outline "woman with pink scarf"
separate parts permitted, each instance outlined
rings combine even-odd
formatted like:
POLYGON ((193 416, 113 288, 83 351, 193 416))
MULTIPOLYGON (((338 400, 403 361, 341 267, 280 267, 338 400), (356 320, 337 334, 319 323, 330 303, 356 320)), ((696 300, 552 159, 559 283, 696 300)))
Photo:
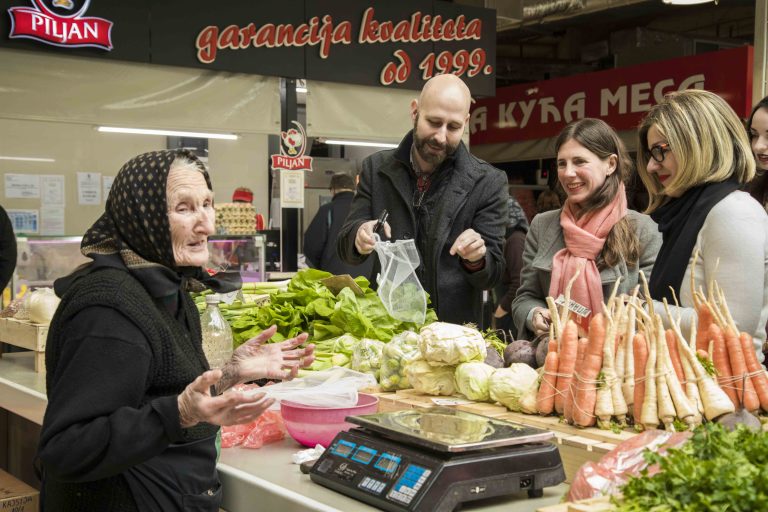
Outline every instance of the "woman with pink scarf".
POLYGON ((578 269, 583 267, 571 290, 571 300, 578 304, 581 315, 573 315, 581 326, 586 326, 592 315, 602 311, 603 302, 620 276, 619 293, 630 293, 638 283, 640 270, 649 276, 662 241, 656 225, 648 216, 628 209, 624 183, 632 171, 632 164, 623 144, 613 129, 601 120, 588 118, 568 124, 556 141, 558 181, 568 197, 561 209, 539 214, 533 220, 526 238, 521 284, 511 308, 519 338, 531 338, 549 332, 550 316, 545 300, 548 295, 557 298, 564 294, 567 283, 578 269))

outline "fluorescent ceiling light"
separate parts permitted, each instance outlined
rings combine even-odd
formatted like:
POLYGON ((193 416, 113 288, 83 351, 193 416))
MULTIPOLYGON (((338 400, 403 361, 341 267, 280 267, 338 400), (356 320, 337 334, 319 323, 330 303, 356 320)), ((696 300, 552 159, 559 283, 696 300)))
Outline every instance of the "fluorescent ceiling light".
POLYGON ((295 90, 296 90, 297 93, 307 93, 307 87, 297 86, 295 90))
POLYGON ((33 162, 55 162, 55 159, 50 158, 32 157, 24 157, 8 156, 4 156, 0 155, 0 160, 26 161, 33 162))
POLYGON ((238 140, 238 136, 234 134, 220 133, 189 132, 185 131, 147 129, 100 126, 96 129, 100 132, 118 133, 153 135, 170 136, 189 137, 213 139, 238 140))
POLYGON ((324 142, 327 144, 339 145, 360 146, 378 147, 387 148, 395 148, 399 145, 395 143, 373 142, 363 141, 337 140, 325 140, 324 142))
POLYGON ((717 0, 663 0, 664 4, 681 5, 691 5, 707 3, 714 1, 717 3, 717 0))

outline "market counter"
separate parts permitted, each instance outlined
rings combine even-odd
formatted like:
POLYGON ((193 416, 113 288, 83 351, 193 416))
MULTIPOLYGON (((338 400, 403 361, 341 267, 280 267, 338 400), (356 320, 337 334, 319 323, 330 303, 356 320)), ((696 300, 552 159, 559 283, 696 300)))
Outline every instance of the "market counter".
MULTIPOLYGON (((372 511, 376 509, 312 482, 308 476, 301 473, 298 466, 292 463, 291 455, 304 448, 288 436, 283 442, 268 445, 256 450, 237 448, 223 450, 218 466, 224 490, 223 508, 231 512, 249 512, 253 510, 292 512, 307 511, 372 511)), ((42 421, 47 401, 45 394, 45 375, 34 371, 34 358, 32 353, 12 353, 3 355, 0 359, 0 407, 39 425, 42 421)), ((493 512, 529 512, 545 506, 559 503, 568 487, 564 484, 544 490, 544 497, 528 500, 526 493, 504 498, 497 498, 464 505, 462 509, 493 512)), ((24 454, 31 459, 33 454, 24 454)))

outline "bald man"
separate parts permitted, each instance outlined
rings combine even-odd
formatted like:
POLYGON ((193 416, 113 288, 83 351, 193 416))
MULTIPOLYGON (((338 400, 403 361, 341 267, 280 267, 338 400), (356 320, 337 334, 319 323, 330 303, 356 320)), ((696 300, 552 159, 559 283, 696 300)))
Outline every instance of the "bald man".
MULTIPOLYGON (((493 287, 501 279, 504 264, 502 248, 507 215, 507 179, 504 173, 470 154, 461 140, 468 120, 471 95, 465 83, 453 74, 435 76, 425 84, 418 98, 411 102, 410 109, 413 127, 396 149, 378 152, 365 159, 357 191, 350 212, 337 240, 339 256, 350 264, 360 263, 369 257, 374 247, 373 229, 382 210, 389 211, 389 219, 380 234, 390 240, 415 239, 421 263, 416 270, 421 284, 430 296, 439 320, 456 323, 473 322, 480 325, 482 317, 482 291, 493 287)), ((376 257, 373 276, 381 271, 376 257)))

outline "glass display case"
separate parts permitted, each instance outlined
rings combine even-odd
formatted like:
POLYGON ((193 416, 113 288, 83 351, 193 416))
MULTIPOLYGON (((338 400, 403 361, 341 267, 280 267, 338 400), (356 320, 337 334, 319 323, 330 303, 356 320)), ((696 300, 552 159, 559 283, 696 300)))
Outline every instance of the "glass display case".
POLYGON ((17 265, 10 285, 12 298, 21 295, 29 288, 52 287, 54 280, 67 275, 80 265, 91 260, 80 253, 81 236, 64 236, 60 237, 50 236, 43 237, 19 236, 17 240, 17 265))
POLYGON ((265 261, 266 251, 266 236, 262 234, 254 234, 252 235, 217 235, 209 237, 209 249, 210 257, 208 267, 217 271, 238 269, 244 282, 261 282, 266 280, 266 265, 265 261))

